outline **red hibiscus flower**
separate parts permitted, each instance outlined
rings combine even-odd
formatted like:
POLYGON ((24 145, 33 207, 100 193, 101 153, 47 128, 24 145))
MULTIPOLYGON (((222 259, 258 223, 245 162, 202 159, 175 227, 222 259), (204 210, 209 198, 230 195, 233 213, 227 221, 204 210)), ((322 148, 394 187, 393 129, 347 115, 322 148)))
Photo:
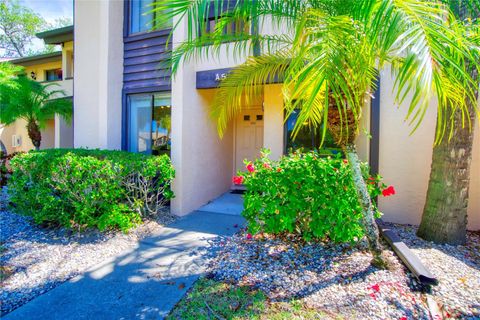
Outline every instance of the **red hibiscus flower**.
POLYGON ((399 319, 400 320, 407 320, 407 318, 408 317, 404 316, 399 319))
POLYGON ((246 235, 246 239, 251 240, 252 238, 252 234, 248 233, 246 235))
POLYGON ((246 167, 249 172, 252 173, 255 171, 255 168, 253 164, 251 163, 249 163, 246 167))
POLYGON ((267 169, 271 169, 271 167, 269 163, 263 163, 263 167, 267 169))
POLYGON ((277 168, 277 172, 282 172, 282 169, 281 168, 277 168))
POLYGON ((395 195, 395 190, 393 186, 390 186, 388 187, 382 191, 382 195, 385 197, 392 196, 390 195, 395 195))
POLYGON ((235 176, 232 178, 232 182, 236 185, 239 185, 243 183, 244 179, 244 177, 242 176, 235 176))
POLYGON ((370 288, 376 292, 379 292, 380 290, 380 288, 378 284, 374 284, 376 285, 372 285, 370 288))
POLYGON ((346 164, 348 164, 348 160, 347 159, 343 159, 343 163, 346 164))

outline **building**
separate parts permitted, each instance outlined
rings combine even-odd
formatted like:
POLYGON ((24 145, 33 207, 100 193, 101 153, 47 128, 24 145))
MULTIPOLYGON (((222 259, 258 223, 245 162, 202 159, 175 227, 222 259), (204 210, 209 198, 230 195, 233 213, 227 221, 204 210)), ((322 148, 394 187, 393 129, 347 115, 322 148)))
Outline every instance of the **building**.
MULTIPOLYGON (((155 154, 169 153, 177 173, 174 183, 175 198, 170 207, 174 214, 185 215, 230 190, 232 174, 243 168, 242 159, 255 157, 261 147, 271 148, 273 158, 283 155, 289 142, 286 133, 290 120, 285 124, 282 95, 278 84, 267 85, 262 98, 248 106, 229 127, 222 140, 218 137, 214 122, 209 116, 209 107, 214 96, 218 79, 222 78, 230 68, 242 62, 229 56, 226 51, 219 58, 185 63, 173 79, 168 69, 158 67, 168 56, 167 40, 170 33, 168 26, 163 30, 149 31, 148 23, 154 18, 145 8, 152 0, 98 1, 76 0, 75 5, 75 33, 74 140, 74 147, 117 149, 155 154)), ((428 183, 435 127, 435 105, 430 108, 421 127, 410 137, 410 127, 403 121, 407 111, 405 107, 396 108, 393 102, 392 90, 393 82, 387 69, 381 72, 380 88, 370 107, 366 110, 364 127, 372 133, 373 140, 362 134, 358 142, 360 155, 379 171, 387 183, 395 185, 397 196, 380 200, 380 209, 385 213, 384 219, 395 222, 419 224, 428 183)), ((474 155, 472 164, 469 212, 469 229, 480 229, 480 130, 476 123, 474 155)), ((181 20, 170 41, 175 45, 186 38, 186 26, 181 20)), ((267 26, 261 26, 261 32, 269 32, 267 26)))
MULTIPOLYGON (((46 44, 61 45, 61 51, 9 60, 9 62, 24 67, 25 74, 38 82, 45 83, 57 83, 52 89, 57 90, 62 90, 66 93, 66 97, 72 99, 73 91, 73 26, 69 26, 62 28, 48 31, 37 34, 38 38, 43 39, 46 44)), ((41 130, 42 137, 41 149, 73 147, 73 129, 72 125, 59 116, 55 117, 47 121, 46 127, 41 130)), ((26 128, 26 122, 21 119, 8 126, 0 125, 0 139, 8 153, 33 150, 34 147, 28 136, 26 128)))

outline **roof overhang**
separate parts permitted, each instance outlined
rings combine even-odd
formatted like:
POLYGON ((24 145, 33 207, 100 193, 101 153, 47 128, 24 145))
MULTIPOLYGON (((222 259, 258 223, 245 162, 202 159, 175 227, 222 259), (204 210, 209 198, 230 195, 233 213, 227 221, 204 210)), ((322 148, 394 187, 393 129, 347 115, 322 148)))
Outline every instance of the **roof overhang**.
POLYGON ((62 53, 63 52, 60 51, 56 52, 44 54, 32 56, 9 60, 9 62, 15 64, 15 65, 28 66, 51 62, 60 61, 62 60, 62 53))
POLYGON ((36 34, 37 37, 44 40, 45 44, 49 44, 56 45, 64 43, 69 41, 73 41, 73 37, 74 27, 73 25, 69 26, 68 26, 56 29, 46 31, 39 33, 36 34))

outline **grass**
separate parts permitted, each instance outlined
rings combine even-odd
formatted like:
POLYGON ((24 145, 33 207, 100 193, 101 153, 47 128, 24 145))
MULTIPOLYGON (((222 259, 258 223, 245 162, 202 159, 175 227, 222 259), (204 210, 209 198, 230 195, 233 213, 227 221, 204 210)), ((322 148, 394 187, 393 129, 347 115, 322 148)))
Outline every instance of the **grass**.
POLYGON ((316 310, 307 308, 300 300, 294 300, 287 302, 270 302, 263 292, 249 288, 202 278, 196 282, 194 286, 189 292, 176 306, 167 318, 168 320, 179 319, 191 320, 214 319, 234 319, 239 320, 243 319, 276 320, 299 319, 336 319, 336 318, 316 310))

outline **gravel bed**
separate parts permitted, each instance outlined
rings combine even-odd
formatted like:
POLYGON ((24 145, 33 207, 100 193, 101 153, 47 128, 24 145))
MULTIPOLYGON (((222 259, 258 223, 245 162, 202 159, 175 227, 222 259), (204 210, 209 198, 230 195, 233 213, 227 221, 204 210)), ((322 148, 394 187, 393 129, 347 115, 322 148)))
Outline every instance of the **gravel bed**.
POLYGON ((251 237, 242 232, 232 237, 219 240, 214 244, 220 252, 217 257, 212 257, 209 267, 210 276, 221 281, 256 287, 265 292, 270 299, 277 300, 301 299, 306 305, 336 316, 352 319, 432 319, 436 310, 445 318, 480 319, 479 234, 469 233, 467 246, 438 246, 417 238, 413 226, 391 225, 392 229, 398 233, 439 280, 441 284, 428 293, 422 293, 419 285, 394 253, 388 249, 384 252, 390 266, 389 270, 379 270, 370 266, 371 256, 365 248, 365 243, 352 246, 343 244, 334 246, 323 243, 313 243, 307 244, 295 239, 280 239, 263 235, 251 237))
POLYGON ((65 281, 81 273, 90 267, 122 252, 138 245, 138 241, 161 229, 163 225, 170 223, 175 218, 167 213, 160 215, 158 219, 147 221, 127 234, 116 232, 101 233, 95 230, 79 233, 64 229, 45 229, 34 224, 30 218, 18 215, 7 210, 6 206, 7 200, 7 193, 3 189, 0 195, 0 266, 3 272, 10 275, 1 281, 0 296, 0 314, 8 313, 36 297, 50 290, 65 281))

